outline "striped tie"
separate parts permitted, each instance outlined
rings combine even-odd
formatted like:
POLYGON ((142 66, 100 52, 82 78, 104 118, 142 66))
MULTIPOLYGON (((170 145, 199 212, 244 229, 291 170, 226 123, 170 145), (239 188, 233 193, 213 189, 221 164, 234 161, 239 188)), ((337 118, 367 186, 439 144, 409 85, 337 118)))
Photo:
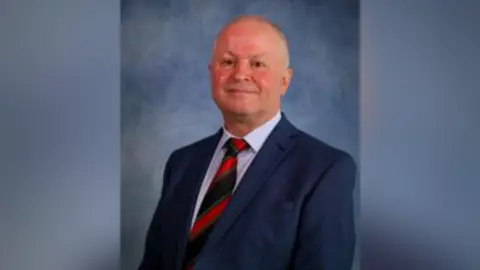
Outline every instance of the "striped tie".
POLYGON ((187 270, 191 270, 199 253, 207 240, 208 236, 212 230, 215 223, 218 219, 230 200, 235 185, 237 174, 236 168, 237 162, 237 154, 248 148, 248 144, 243 139, 230 138, 226 144, 227 151, 217 172, 211 184, 199 210, 197 217, 191 230, 189 236, 183 269, 187 270))

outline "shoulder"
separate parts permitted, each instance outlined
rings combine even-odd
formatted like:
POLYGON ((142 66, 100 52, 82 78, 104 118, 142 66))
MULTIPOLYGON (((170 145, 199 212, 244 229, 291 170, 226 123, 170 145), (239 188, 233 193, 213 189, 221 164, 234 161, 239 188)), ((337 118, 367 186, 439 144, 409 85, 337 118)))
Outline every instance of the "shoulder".
POLYGON ((307 172, 311 175, 316 176, 316 181, 320 181, 325 178, 335 179, 333 185, 344 185, 352 186, 358 170, 358 167, 352 155, 343 150, 328 143, 302 130, 298 130, 297 134, 294 158, 297 164, 301 170, 307 172))
POLYGON ((334 163, 339 161, 348 163, 352 163, 355 168, 355 163, 353 158, 349 153, 322 140, 303 130, 290 121, 286 117, 280 122, 281 132, 292 138, 292 134, 295 141, 294 151, 292 152, 295 157, 301 161, 303 167, 308 166, 313 166, 322 171, 334 163))
POLYGON ((187 159, 191 158, 197 153, 204 150, 216 145, 219 138, 219 132, 216 133, 192 142, 182 146, 172 151, 168 159, 168 163, 171 164, 178 162, 183 162, 187 159))
POLYGON ((353 157, 345 151, 313 136, 305 131, 299 130, 297 134, 297 149, 303 153, 302 155, 307 156, 311 159, 322 161, 328 163, 332 163, 338 161, 344 161, 354 163, 353 157))
POLYGON ((300 161, 303 171, 307 171, 312 178, 311 187, 320 194, 326 193, 331 195, 321 195, 327 197, 340 194, 349 196, 350 192, 355 186, 358 168, 354 158, 347 152, 331 145, 303 131, 299 131, 296 144, 297 157, 300 161))

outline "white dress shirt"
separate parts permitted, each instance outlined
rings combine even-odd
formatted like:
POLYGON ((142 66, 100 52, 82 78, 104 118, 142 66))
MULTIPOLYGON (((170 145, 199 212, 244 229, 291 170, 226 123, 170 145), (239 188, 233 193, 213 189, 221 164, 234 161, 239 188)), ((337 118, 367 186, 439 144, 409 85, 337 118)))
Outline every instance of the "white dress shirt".
MULTIPOLYGON (((281 119, 281 112, 279 111, 273 118, 249 133, 244 138, 250 147, 247 149, 239 153, 237 157, 238 160, 237 165, 237 177, 234 191, 235 191, 248 167, 274 128, 281 119)), ((236 137, 231 134, 223 126, 223 134, 217 146, 200 189, 191 223, 192 228, 202 202, 212 180, 218 169, 225 154, 226 149, 222 148, 230 137, 236 137)))

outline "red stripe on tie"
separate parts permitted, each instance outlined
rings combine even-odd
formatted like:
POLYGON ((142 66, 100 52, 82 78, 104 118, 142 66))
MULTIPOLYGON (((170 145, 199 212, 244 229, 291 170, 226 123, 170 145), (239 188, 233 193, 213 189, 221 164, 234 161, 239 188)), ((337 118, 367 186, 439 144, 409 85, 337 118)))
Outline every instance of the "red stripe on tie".
POLYGON ((226 196, 225 199, 212 208, 199 219, 196 221, 191 231, 190 235, 190 239, 194 239, 220 216, 221 213, 224 209, 228 203, 230 199, 230 196, 226 196))
POLYGON ((229 157, 222 161, 221 165, 216 174, 214 178, 215 180, 219 176, 223 174, 228 170, 234 166, 235 166, 236 162, 236 158, 234 157, 229 157))
POLYGON ((246 147, 246 142, 244 140, 240 139, 232 139, 232 144, 234 145, 235 149, 240 152, 240 151, 244 150, 245 145, 246 147))

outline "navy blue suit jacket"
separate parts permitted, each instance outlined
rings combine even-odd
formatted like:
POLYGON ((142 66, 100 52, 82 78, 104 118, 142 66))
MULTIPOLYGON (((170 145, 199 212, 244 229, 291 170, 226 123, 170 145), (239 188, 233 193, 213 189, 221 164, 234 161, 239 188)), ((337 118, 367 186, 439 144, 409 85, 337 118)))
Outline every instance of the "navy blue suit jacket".
MULTIPOLYGON (((275 128, 247 170, 241 183, 215 227, 194 268, 196 270, 347 270, 352 268, 355 241, 353 203, 353 191, 356 174, 356 166, 351 156, 342 151, 328 145, 294 127, 284 116, 275 128)), ((168 159, 164 173, 164 184, 161 197, 147 233, 144 254, 138 270, 180 270, 197 195, 217 143, 221 136, 219 132, 200 141, 174 151, 168 159)))

